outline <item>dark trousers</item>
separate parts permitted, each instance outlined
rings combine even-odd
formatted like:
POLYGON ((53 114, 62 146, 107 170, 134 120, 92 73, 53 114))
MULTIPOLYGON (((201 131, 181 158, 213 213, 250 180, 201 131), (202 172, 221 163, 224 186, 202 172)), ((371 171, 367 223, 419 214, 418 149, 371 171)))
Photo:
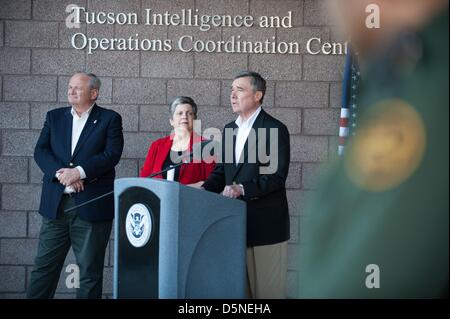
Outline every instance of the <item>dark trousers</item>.
POLYGON ((64 209, 72 207, 76 204, 72 197, 65 195, 61 202, 58 215, 55 220, 44 218, 40 232, 38 250, 27 291, 27 298, 33 298, 46 299, 53 298, 64 262, 70 247, 72 246, 79 271, 79 288, 75 288, 77 297, 82 299, 101 298, 102 294, 103 271, 105 252, 111 232, 112 221, 101 221, 91 222, 80 219, 76 211, 64 213, 64 209))

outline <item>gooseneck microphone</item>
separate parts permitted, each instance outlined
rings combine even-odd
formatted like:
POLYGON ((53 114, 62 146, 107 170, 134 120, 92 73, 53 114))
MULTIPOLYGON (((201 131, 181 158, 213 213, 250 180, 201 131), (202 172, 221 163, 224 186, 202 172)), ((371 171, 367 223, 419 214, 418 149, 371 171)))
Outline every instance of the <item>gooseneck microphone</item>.
MULTIPOLYGON (((182 155, 174 162, 180 162, 170 166, 158 172, 154 173, 145 178, 152 178, 156 176, 164 173, 168 171, 189 163, 196 153, 196 147, 200 147, 200 151, 205 146, 213 142, 210 140, 206 140, 194 145, 193 148, 187 155, 182 155)), ((114 190, 94 198, 80 204, 64 210, 64 213, 67 213, 87 205, 114 194, 114 190)))
MULTIPOLYGON (((64 210, 64 214, 70 212, 79 208, 97 201, 106 197, 110 196, 114 194, 114 191, 109 191, 111 192, 106 193, 87 201, 80 204, 64 210)), ((179 163, 170 166, 158 172, 152 174, 145 178, 152 178, 156 176, 164 173, 170 170, 189 163, 189 161, 188 160, 184 160, 179 163)), ((192 152, 187 156, 185 156, 190 158, 192 156, 192 152)))

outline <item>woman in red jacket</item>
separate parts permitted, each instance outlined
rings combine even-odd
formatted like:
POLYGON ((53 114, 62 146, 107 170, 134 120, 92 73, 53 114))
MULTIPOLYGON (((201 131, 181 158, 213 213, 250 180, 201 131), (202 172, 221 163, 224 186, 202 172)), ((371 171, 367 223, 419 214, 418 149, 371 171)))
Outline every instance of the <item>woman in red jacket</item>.
POLYGON ((169 136, 157 140, 151 144, 143 166, 140 173, 140 177, 147 177, 152 174, 158 172, 178 163, 183 160, 188 159, 189 163, 177 167, 154 177, 177 181, 183 184, 194 184, 199 187, 215 167, 215 163, 212 158, 193 161, 190 155, 196 144, 206 140, 193 132, 193 123, 197 116, 197 106, 192 98, 182 96, 175 98, 170 107, 171 115, 170 123, 173 128, 173 133, 169 136))

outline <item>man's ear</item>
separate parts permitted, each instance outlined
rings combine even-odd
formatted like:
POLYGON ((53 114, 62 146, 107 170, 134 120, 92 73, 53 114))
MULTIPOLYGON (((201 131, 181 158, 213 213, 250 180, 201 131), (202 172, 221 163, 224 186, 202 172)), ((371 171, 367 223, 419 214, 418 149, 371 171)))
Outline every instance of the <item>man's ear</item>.
POLYGON ((91 100, 95 100, 97 99, 99 94, 99 90, 97 89, 92 89, 91 92, 91 100))
POLYGON ((261 104, 261 100, 263 96, 263 93, 260 91, 256 91, 255 96, 255 100, 256 102, 260 102, 261 104))

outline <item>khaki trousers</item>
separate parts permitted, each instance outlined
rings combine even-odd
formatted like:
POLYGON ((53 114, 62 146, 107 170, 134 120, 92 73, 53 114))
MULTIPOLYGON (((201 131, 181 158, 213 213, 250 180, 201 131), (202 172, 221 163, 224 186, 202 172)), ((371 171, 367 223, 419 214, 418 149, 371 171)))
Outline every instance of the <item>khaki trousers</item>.
POLYGON ((286 283, 287 261, 287 241, 271 245, 248 247, 247 250, 247 270, 248 280, 247 293, 250 299, 284 299, 286 296, 286 283))

